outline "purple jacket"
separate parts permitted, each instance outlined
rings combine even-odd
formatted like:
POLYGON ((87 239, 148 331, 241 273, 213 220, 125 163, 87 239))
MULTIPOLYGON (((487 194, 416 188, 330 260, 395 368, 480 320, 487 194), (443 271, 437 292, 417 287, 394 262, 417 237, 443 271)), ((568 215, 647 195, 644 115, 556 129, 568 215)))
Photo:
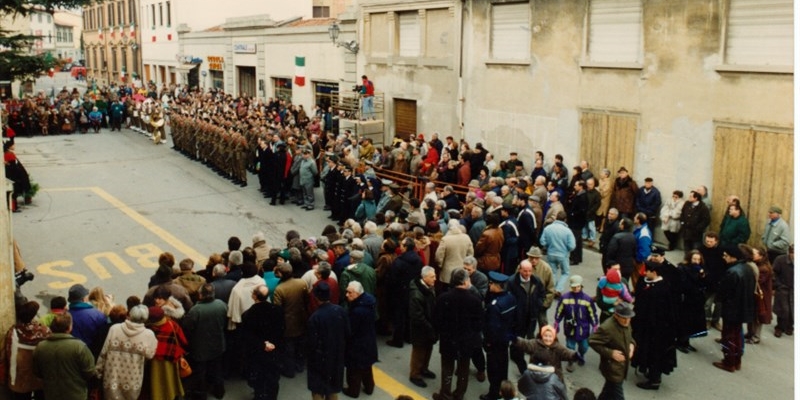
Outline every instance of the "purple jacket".
POLYGON ((598 322, 598 315, 594 300, 588 295, 582 291, 579 293, 567 292, 562 295, 557 305, 555 317, 555 326, 558 327, 561 321, 564 320, 564 333, 567 338, 577 341, 581 341, 588 338, 592 332, 592 328, 597 326, 598 322))
POLYGON ((69 305, 69 311, 72 317, 73 322, 73 326, 71 334, 82 341, 91 349, 94 341, 97 337, 98 333, 102 331, 108 323, 108 319, 102 312, 95 308, 90 303, 80 302, 76 302, 69 305))

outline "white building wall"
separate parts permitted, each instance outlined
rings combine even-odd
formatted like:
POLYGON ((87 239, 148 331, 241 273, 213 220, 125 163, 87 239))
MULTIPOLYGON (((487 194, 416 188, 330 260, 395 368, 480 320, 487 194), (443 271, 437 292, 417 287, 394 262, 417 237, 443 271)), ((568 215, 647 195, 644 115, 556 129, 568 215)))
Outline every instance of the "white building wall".
POLYGON ((150 68, 150 78, 158 84, 169 83, 171 71, 175 73, 176 83, 183 84, 182 75, 175 69, 182 63, 178 60, 192 54, 180 52, 177 28, 184 25, 194 32, 199 32, 223 24, 227 18, 255 15, 269 15, 271 20, 278 21, 295 17, 311 18, 312 0, 294 0, 289 2, 276 0, 244 0, 228 1, 223 7, 217 0, 170 0, 170 24, 166 20, 167 0, 141 0, 140 13, 142 20, 142 61, 146 69, 150 68), (160 67, 166 68, 166 82, 162 82, 159 72, 160 67), (164 8, 164 22, 162 26, 160 19, 159 4, 164 8), (153 15, 155 15, 155 24, 153 24, 153 15))

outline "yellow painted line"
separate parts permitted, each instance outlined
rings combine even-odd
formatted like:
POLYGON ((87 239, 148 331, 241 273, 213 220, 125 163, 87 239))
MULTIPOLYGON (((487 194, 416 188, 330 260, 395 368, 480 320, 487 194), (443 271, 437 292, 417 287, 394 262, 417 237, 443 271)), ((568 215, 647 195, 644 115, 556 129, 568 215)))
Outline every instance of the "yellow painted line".
POLYGON ((412 389, 404 385, 385 373, 380 369, 376 367, 373 367, 373 378, 377 386, 395 398, 401 394, 410 396, 416 400, 425 400, 428 398, 417 393, 412 389))
MULTIPOLYGON (((202 264, 207 257, 201 254, 194 249, 128 206, 124 203, 104 190, 98 187, 86 187, 84 188, 76 187, 74 188, 49 188, 45 191, 59 192, 76 191, 90 191, 106 201, 151 232, 179 251, 202 264)), ((373 367, 373 376, 377 387, 394 397, 402 394, 410 396, 416 400, 424 400, 427 398, 417 393, 412 389, 393 378, 377 367, 373 367)))
POLYGON ((209 256, 200 253, 167 231, 157 225, 153 222, 101 188, 97 187, 76 187, 72 188, 49 188, 45 191, 54 192, 83 191, 88 191, 92 192, 103 199, 167 243, 174 248, 195 261, 196 264, 203 265, 209 256))

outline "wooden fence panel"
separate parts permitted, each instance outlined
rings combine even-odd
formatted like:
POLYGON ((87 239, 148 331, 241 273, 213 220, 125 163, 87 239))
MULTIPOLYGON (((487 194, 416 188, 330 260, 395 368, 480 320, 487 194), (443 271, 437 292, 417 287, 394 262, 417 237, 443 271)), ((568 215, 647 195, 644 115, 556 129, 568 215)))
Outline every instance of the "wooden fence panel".
POLYGON ((607 167, 607 133, 608 115, 604 113, 592 112, 585 111, 582 115, 581 120, 581 147, 580 152, 581 158, 587 160, 592 167, 591 169, 598 173, 603 168, 607 167))
POLYGON ((750 202, 747 206, 747 214, 751 227, 751 244, 760 243, 761 236, 764 232, 768 208, 772 205, 777 205, 783 209, 782 218, 790 222, 792 208, 793 196, 793 138, 791 134, 760 131, 754 131, 755 143, 753 155, 753 168, 751 178, 750 202))
POLYGON ((608 120, 608 127, 607 154, 606 158, 607 166, 613 173, 620 167, 625 166, 628 170, 630 175, 639 181, 644 179, 635 175, 635 167, 634 163, 636 139, 638 130, 638 116, 622 115, 618 115, 610 114, 608 120))
POLYGON ((753 133, 748 129, 724 126, 717 126, 714 139, 715 143, 712 200, 712 221, 709 229, 718 232, 722 220, 726 211, 725 200, 728 195, 738 195, 744 210, 749 219, 751 214, 747 213, 750 202, 750 195, 752 167, 753 133))

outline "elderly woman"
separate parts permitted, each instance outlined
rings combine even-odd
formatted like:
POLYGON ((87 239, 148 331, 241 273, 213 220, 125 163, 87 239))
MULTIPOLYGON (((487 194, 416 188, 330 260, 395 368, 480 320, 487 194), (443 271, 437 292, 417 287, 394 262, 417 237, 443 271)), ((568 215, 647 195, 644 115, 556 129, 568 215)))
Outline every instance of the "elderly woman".
POLYGON ((178 396, 182 397, 184 393, 179 370, 179 362, 184 353, 188 343, 179 324, 167 317, 161 307, 155 306, 149 308, 148 328, 153 331, 157 340, 157 345, 155 354, 150 362, 149 383, 151 400, 173 400, 178 396))
POLYGON ((137 305, 130 310, 128 319, 121 323, 112 325, 97 361, 96 370, 103 383, 104 399, 119 399, 134 400, 139 397, 142 387, 145 361, 154 357, 158 342, 153 332, 145 327, 149 315, 148 308, 143 305, 137 305))
POLYGON ((7 384, 12 393, 14 399, 31 399, 32 393, 36 399, 43 399, 43 381, 33 375, 33 351, 38 343, 50 336, 51 332, 47 327, 34 320, 39 309, 39 304, 34 301, 30 301, 17 308, 17 323, 8 330, 2 349, 2 362, 6 365, 7 375, 1 377, 7 384))

